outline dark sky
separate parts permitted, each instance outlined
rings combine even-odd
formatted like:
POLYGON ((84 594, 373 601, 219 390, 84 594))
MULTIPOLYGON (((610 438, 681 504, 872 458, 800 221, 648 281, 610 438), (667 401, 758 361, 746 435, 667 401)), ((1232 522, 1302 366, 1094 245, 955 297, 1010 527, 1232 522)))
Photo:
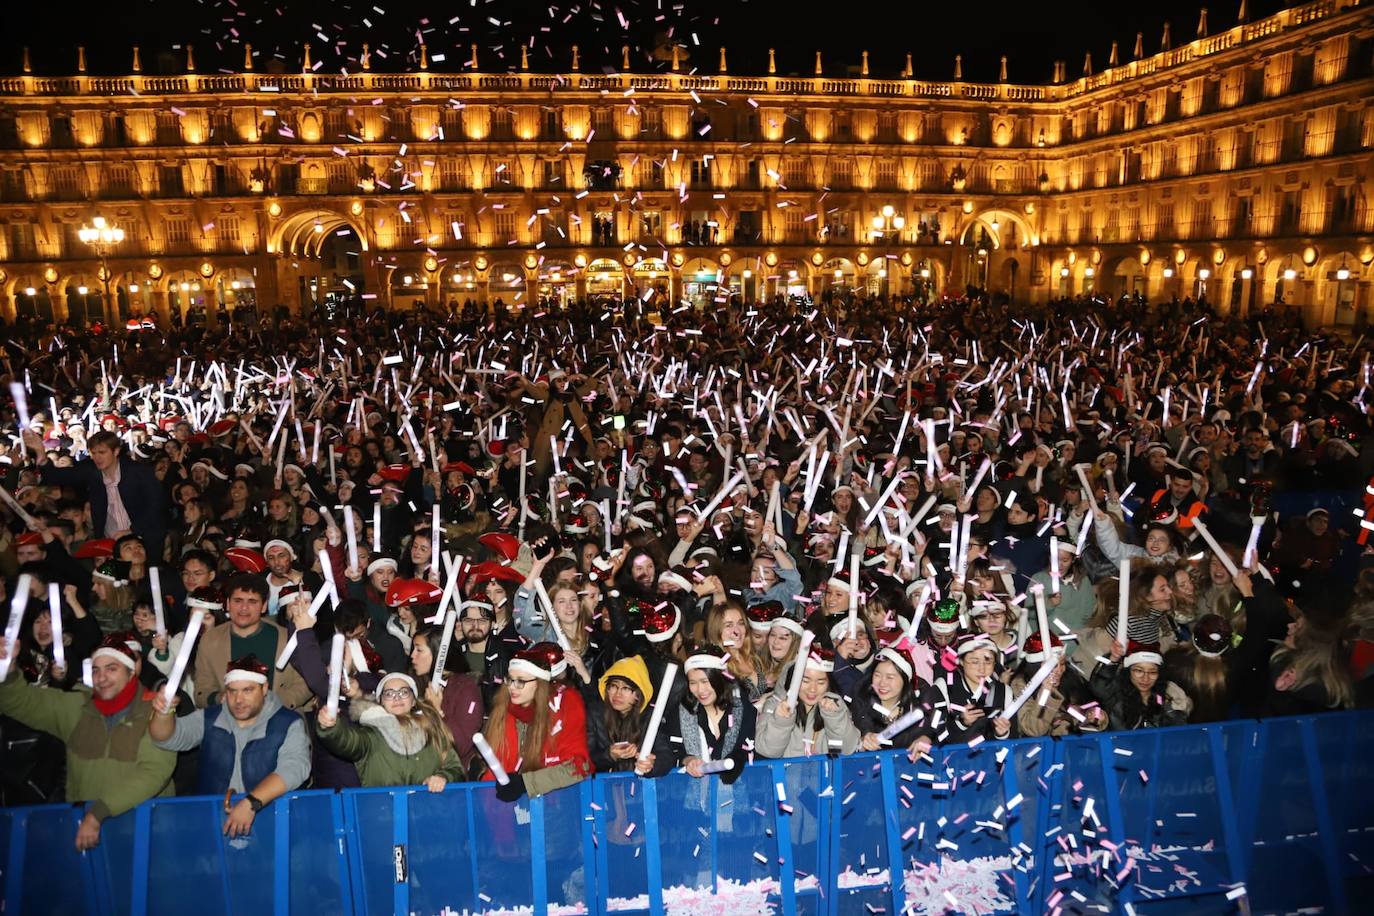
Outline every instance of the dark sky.
MULTIPOLYGON (((897 76, 907 51, 913 54, 918 78, 948 79, 956 52, 963 55, 965 80, 995 81, 1000 55, 1007 54, 1012 81, 1047 82, 1055 59, 1066 59, 1070 78, 1080 74, 1085 51, 1092 51, 1095 70, 1105 68, 1112 40, 1120 41, 1123 62, 1129 59, 1136 31, 1144 31, 1146 54, 1157 51, 1163 22, 1171 20, 1175 45, 1194 38, 1199 6, 1170 0, 1133 4, 1110 0, 1006 3, 987 0, 810 4, 796 0, 596 0, 449 0, 443 3, 414 0, 111 0, 102 4, 35 2, 13 9, 0 43, 0 72, 18 73, 21 45, 32 47, 37 73, 74 72, 77 44, 85 44, 92 72, 128 72, 131 44, 141 44, 145 72, 180 70, 185 55, 173 47, 193 42, 200 72, 240 68, 243 40, 253 43, 261 70, 274 58, 289 70, 299 69, 302 42, 311 41, 313 60, 324 62, 322 70, 354 69, 362 41, 372 42, 374 69, 401 69, 423 35, 436 69, 457 69, 472 41, 480 45, 483 70, 513 69, 519 62, 519 44, 530 44, 531 69, 548 71, 566 68, 568 44, 581 44, 584 70, 619 67, 621 44, 632 44, 632 70, 651 70, 646 54, 671 34, 696 51, 691 62, 710 74, 716 72, 719 46, 728 46, 731 72, 764 72, 769 45, 778 48, 778 72, 812 73, 815 50, 824 51, 827 72, 838 73, 868 48, 873 76, 897 76)), ((1239 0, 1210 8, 1212 33, 1234 26, 1239 0)), ((1279 0, 1251 0, 1251 19, 1268 15, 1285 5, 1279 0)))

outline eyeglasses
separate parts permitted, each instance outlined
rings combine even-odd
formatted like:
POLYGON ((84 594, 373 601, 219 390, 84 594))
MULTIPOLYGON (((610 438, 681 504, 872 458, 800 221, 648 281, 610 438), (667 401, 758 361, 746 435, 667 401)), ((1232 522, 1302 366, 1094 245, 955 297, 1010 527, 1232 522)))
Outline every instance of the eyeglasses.
POLYGON ((414 698, 409 688, 399 688, 387 689, 382 692, 381 697, 384 700, 397 700, 414 698))
POLYGON ((510 687, 523 688, 528 685, 535 683, 535 679, 515 678, 507 678, 506 682, 510 687))

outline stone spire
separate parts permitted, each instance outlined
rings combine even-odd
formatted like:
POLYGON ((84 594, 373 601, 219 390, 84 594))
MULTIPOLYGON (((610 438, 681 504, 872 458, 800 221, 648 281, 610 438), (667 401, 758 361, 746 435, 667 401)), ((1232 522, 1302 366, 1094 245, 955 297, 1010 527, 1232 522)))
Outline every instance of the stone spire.
POLYGON ((1119 47, 1117 41, 1112 41, 1111 50, 1109 56, 1108 66, 1113 68, 1119 65, 1119 47))
POLYGON ((133 46, 132 65, 132 72, 136 73, 141 72, 141 59, 139 46, 135 45, 133 46))
POLYGON ((775 49, 770 47, 768 55, 768 72, 770 75, 776 73, 775 49))
POLYGON ((1163 32, 1161 40, 1161 51, 1166 51, 1170 50, 1172 45, 1171 38, 1171 27, 1169 22, 1166 22, 1163 28, 1163 32))
POLYGON ((960 81, 963 79, 962 70, 962 54, 956 54, 954 70, 954 81, 960 81))
POLYGON ((999 82, 1006 83, 1008 80, 1007 57, 1006 55, 1002 55, 1000 61, 999 78, 999 82))
POLYGON ((1205 38, 1208 34, 1208 9, 1204 7, 1200 9, 1200 16, 1197 28, 1197 38, 1205 38))

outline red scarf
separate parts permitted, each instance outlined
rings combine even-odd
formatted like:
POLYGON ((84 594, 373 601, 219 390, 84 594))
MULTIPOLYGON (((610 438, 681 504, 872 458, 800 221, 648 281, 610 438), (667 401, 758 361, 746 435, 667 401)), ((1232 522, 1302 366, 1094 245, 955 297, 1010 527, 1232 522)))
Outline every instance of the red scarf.
MULTIPOLYGON (((517 721, 529 728, 534 718, 534 705, 524 707, 511 703, 507 709, 503 746, 500 752, 500 763, 509 772, 528 772, 570 762, 579 776, 590 775, 593 771, 588 749, 584 702, 578 692, 560 684, 554 691, 550 704, 550 734, 543 748, 544 760, 534 762, 522 760, 517 729, 517 721)), ((483 778, 488 781, 493 778, 489 772, 483 778)))
POLYGON ((115 715, 126 709, 132 702, 139 686, 139 679, 135 676, 131 676, 125 687, 111 699, 105 700, 96 695, 92 694, 92 701, 100 713, 106 717, 115 715))

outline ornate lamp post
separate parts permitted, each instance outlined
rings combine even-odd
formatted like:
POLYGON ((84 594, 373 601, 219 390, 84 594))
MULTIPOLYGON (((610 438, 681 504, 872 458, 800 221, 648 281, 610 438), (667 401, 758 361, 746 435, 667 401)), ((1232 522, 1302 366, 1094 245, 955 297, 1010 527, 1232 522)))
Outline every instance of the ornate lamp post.
POLYGON ((79 239, 94 250, 101 261, 101 276, 104 286, 104 296, 102 300, 103 319, 109 324, 112 313, 110 295, 110 272, 107 265, 107 257, 114 247, 123 241, 125 233, 122 228, 109 225, 103 216, 95 216, 90 226, 83 225, 78 232, 79 239))
POLYGON ((884 298, 890 301, 890 277, 893 259, 889 256, 893 253, 901 232, 905 225, 905 217, 896 213, 892 205, 884 205, 880 214, 874 216, 871 223, 875 241, 884 241, 886 248, 882 273, 884 298))

